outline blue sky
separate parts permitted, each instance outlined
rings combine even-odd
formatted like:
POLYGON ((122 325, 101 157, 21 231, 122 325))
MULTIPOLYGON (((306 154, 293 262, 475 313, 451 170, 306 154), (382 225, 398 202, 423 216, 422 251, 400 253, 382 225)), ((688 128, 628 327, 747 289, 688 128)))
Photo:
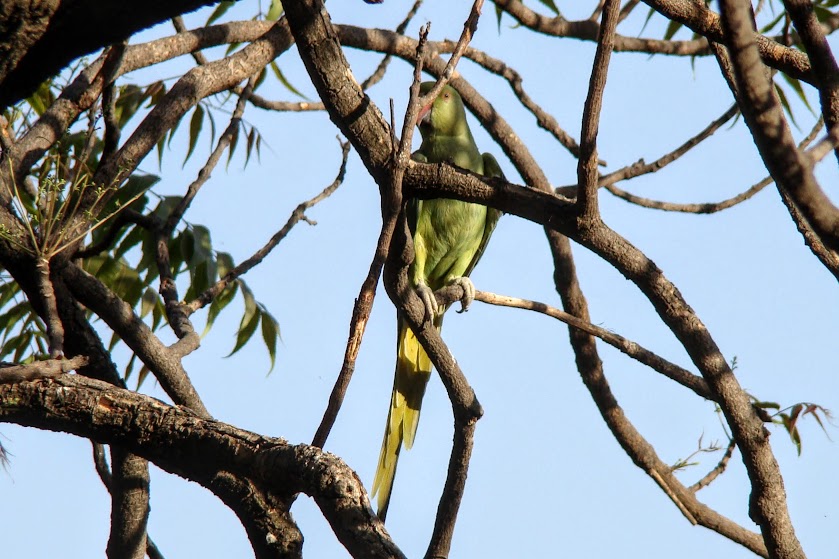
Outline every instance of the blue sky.
MULTIPOLYGON (((544 316, 476 303, 468 313, 448 316, 443 334, 484 406, 451 556, 514 557, 541 556, 680 558, 753 557, 751 553, 705 529, 691 526, 648 476, 635 467, 611 437, 580 380, 563 325, 544 316)), ((603 191, 600 196, 604 221, 655 260, 703 320, 730 362, 736 357, 739 382, 756 397, 789 405, 806 400, 839 410, 837 287, 834 279, 806 248, 772 185, 744 204, 711 216, 671 214, 631 206, 603 191)), ((353 153, 346 181, 333 196, 306 213, 317 225, 300 224, 264 262, 244 278, 280 323, 282 338, 274 371, 258 341, 229 359, 239 315, 231 309, 184 363, 212 415, 236 426, 298 442, 310 442, 341 364, 353 301, 366 274, 380 226, 377 189, 353 153)), ((341 159, 335 130, 325 114, 271 114, 249 106, 244 119, 258 127, 268 143, 260 158, 243 170, 241 148, 226 172, 218 168, 186 219, 211 227, 215 247, 243 261, 280 228, 296 205, 332 182, 341 159)), ((3 443, 13 455, 8 471, 0 474, 0 540, 8 557, 104 557, 110 502, 93 469, 88 441, 3 424, 3 443)), ((713 61, 617 53, 612 58, 597 149, 611 171, 644 157, 648 162, 677 146, 731 106, 731 97, 713 61)), ((628 417, 669 464, 692 454, 699 440, 727 442, 712 405, 600 343, 607 376, 628 417)), ((555 40, 512 27, 505 17, 499 34, 490 5, 472 45, 506 61, 524 75, 527 92, 577 138, 595 45, 573 40, 555 40)), ((346 401, 327 445, 371 485, 390 395, 395 348, 395 312, 380 288, 346 401)), ((409 558, 424 554, 445 475, 452 434, 451 408, 439 380, 432 376, 414 449, 401 456, 387 527, 409 558)), ((248 557, 251 552, 243 530, 230 511, 203 488, 153 468, 150 533, 167 557, 248 557)), ((800 458, 783 430, 775 429, 771 440, 781 467, 797 532, 810 558, 833 557, 838 546, 839 487, 833 482, 839 451, 811 420, 801 425, 804 447, 800 458)), ((741 119, 664 171, 621 185, 641 196, 684 202, 718 201, 745 190, 767 174, 741 119)), ((634 286, 596 256, 575 245, 579 276, 595 323, 634 340, 689 369, 687 355, 634 286)), ((478 289, 560 305, 552 285, 550 256, 542 228, 509 215, 503 218, 473 279, 478 289)), ((556 186, 574 183, 577 163, 518 107, 506 83, 465 61, 458 68, 512 124, 556 186)), ((748 485, 738 453, 725 475, 699 494, 703 501, 748 528, 756 528, 747 516, 748 485)), ((304 554, 309 557, 347 557, 311 500, 300 498, 292 511, 305 536, 304 554)), ((140 167, 162 175, 159 193, 182 194, 207 155, 206 141, 183 169, 184 129, 160 172, 153 156, 140 167)), ((394 27, 408 6, 395 0, 374 7, 357 1, 329 3, 335 22, 394 27)), ((469 4, 429 0, 408 30, 415 36, 420 24, 432 20, 431 39, 457 38, 469 4)), ((386 79, 368 93, 384 112, 392 96, 399 115, 404 109, 411 68, 395 60, 386 79)), ((311 97, 316 97, 294 50, 277 60, 289 80, 311 97)), ((380 57, 347 51, 359 82, 374 69, 380 57)), ((818 173, 823 188, 836 200, 836 162, 829 156, 818 173)), ((473 118, 478 145, 498 156, 510 181, 520 180, 473 118)), ((140 73, 136 81, 176 75, 189 61, 140 73)), ((717 462, 717 453, 680 475, 692 484, 717 462)), ((815 119, 793 98, 795 113, 805 135, 815 119)), ((641 8, 623 33, 637 35, 647 11, 641 8)), ((560 4, 569 19, 589 16, 574 2, 560 4)), ((279 85, 263 92, 268 98, 293 98, 279 85)), ((643 35, 661 36, 663 24, 653 19, 643 35)), ((143 40, 172 32, 163 24, 142 35, 143 40)), ((164 400, 161 390, 148 381, 141 389, 164 400)), ((243 18, 256 11, 253 2, 238 7, 243 18)), ((192 27, 204 22, 206 13, 187 18, 192 27)), ((124 364, 128 354, 120 347, 113 357, 124 364)))

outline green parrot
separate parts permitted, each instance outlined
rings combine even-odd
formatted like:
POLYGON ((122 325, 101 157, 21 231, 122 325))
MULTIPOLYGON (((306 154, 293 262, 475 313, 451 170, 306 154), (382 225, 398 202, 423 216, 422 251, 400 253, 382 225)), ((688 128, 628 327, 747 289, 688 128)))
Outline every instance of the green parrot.
MULTIPOLYGON (((409 278, 426 307, 426 317, 432 320, 439 332, 446 308, 439 308, 432 292, 448 285, 459 284, 464 289, 463 310, 467 309, 474 297, 475 289, 468 277, 482 255, 501 212, 481 205, 448 199, 413 200, 408 201, 408 223, 413 238, 415 258, 409 269, 409 278)), ((378 515, 384 521, 389 504, 398 458, 402 444, 410 450, 416 434, 422 400, 432 369, 431 361, 405 320, 399 316, 397 358, 393 391, 372 493, 378 496, 378 515)), ((421 146, 412 156, 414 161, 432 163, 448 163, 488 177, 504 177, 499 164, 490 153, 481 154, 469 129, 461 96, 447 84, 432 103, 422 108, 417 119, 422 138, 421 146)), ((435 82, 425 82, 419 87, 422 95, 430 91, 435 82)))

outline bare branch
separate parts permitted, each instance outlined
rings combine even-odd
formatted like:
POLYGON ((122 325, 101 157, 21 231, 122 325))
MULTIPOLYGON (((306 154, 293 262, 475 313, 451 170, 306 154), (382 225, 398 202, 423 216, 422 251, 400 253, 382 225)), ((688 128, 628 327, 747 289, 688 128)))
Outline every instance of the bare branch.
MULTIPOLYGON (((559 320, 577 329, 597 337, 632 358, 686 387, 702 398, 712 400, 711 395, 706 383, 702 378, 670 362, 635 342, 554 307, 538 302, 481 291, 476 291, 475 300, 489 304, 534 311, 559 320)), ((457 300, 459 295, 455 292, 461 288, 452 286, 438 292, 442 304, 457 300)))
MULTIPOLYGON (((720 16, 709 9, 704 2, 695 2, 691 0, 644 0, 644 2, 667 18, 682 24, 699 34, 703 36, 711 42, 724 43, 724 34, 720 16)), ((760 57, 766 65, 782 71, 791 77, 802 80, 811 84, 815 83, 810 63, 806 55, 797 49, 783 45, 771 39, 756 33, 753 28, 749 34, 756 44, 760 57)))
POLYGON ((712 135, 739 112, 736 103, 696 135, 687 140, 674 150, 662 156, 647 165, 643 159, 635 163, 601 177, 597 183, 601 186, 607 186, 623 180, 627 180, 641 175, 655 172, 678 159, 712 135))
POLYGON ((577 174, 579 186, 577 203, 581 216, 588 220, 599 218, 597 198, 598 190, 598 163, 596 143, 603 97, 608 71, 609 62, 614 44, 614 35, 617 23, 620 5, 619 0, 605 0, 602 22, 598 36, 598 41, 587 95, 584 107, 580 146, 580 157, 577 168, 577 174))
POLYGON ((101 282, 74 264, 69 263, 61 270, 61 274, 75 297, 83 304, 99 316, 136 353, 138 357, 153 373, 163 389, 175 403, 189 408, 202 417, 211 417, 191 382, 178 356, 173 354, 153 333, 150 329, 133 311, 130 305, 120 299, 101 282))
POLYGON ((43 302, 44 306, 47 335, 49 342, 49 351, 51 359, 59 359, 63 357, 64 351, 64 328, 61 321, 56 304, 56 299, 52 282, 50 275, 50 263, 48 255, 38 255, 36 266, 38 273, 38 278, 39 294, 43 302))
POLYGON ((419 101, 419 106, 426 106, 432 102, 437 97, 444 86, 449 82, 455 71, 457 64, 465 51, 475 32, 476 31, 484 0, 475 0, 460 37, 455 48, 452 53, 441 74, 437 76, 437 81, 430 91, 427 92, 419 101))
MULTIPOLYGON (((112 483, 112 475, 105 454, 105 446, 97 442, 91 441, 92 447, 93 457, 95 468, 100 479, 110 494, 112 483)), ((146 543, 146 553, 150 559, 165 559, 163 555, 150 536, 147 533, 145 537, 146 543)))
MULTIPOLYGON (((379 64, 375 71, 362 82, 360 87, 365 91, 377 83, 383 78, 392 58, 392 54, 386 54, 379 64)), ((394 32, 399 35, 404 34, 408 26, 418 11, 424 0, 416 0, 403 20, 396 28, 394 32)))
MULTIPOLYGON (((829 130, 839 126, 839 67, 834 57, 821 25, 814 11, 812 0, 784 0, 784 4, 797 30, 802 43, 807 53, 815 74, 820 97, 823 118, 829 130)), ((838 159, 839 151, 835 151, 838 159)))
POLYGON ((818 184, 813 174, 812 162, 797 149, 765 68, 760 62, 750 10, 739 1, 722 2, 723 23, 726 34, 726 41, 732 60, 742 112, 763 160, 780 190, 787 192, 825 246, 835 251, 839 250, 839 210, 830 200, 818 184))
MULTIPOLYGON (((71 375, 54 380, 0 385, 0 421, 70 433, 102 443, 121 446, 151 461, 166 471, 197 482, 217 495, 230 506, 228 485, 250 479, 283 495, 302 493, 312 496, 341 542, 353 556, 385 559, 404 558, 371 508, 362 484, 353 471, 337 457, 309 445, 290 445, 285 440, 263 437, 220 422, 203 419, 188 411, 167 405, 155 399, 90 379, 71 375), (153 421, 155 429, 148 429, 148 421, 153 421)), ((258 558, 271 557, 300 557, 300 538, 295 549, 275 549, 256 554, 258 558)), ((287 541, 285 531, 297 529, 289 519, 289 523, 262 537, 287 541)), ((262 541, 262 548, 269 547, 271 542, 262 541)))
POLYGON ((702 478, 688 488, 692 492, 696 492, 711 484, 715 479, 725 471, 736 447, 736 441, 731 438, 723 456, 715 467, 707 474, 702 478))
POLYGON ((119 43, 109 47, 102 69, 104 87, 102 97, 102 106, 105 125, 104 144, 100 161, 106 160, 113 155, 117 149, 120 137, 120 129, 116 114, 116 106, 117 94, 115 82, 115 77, 124 57, 128 41, 123 41, 119 43))
MULTIPOLYGON (((598 23, 594 20, 589 19, 577 21, 570 21, 560 17, 551 18, 540 14, 527 7, 524 3, 517 0, 495 0, 495 4, 505 12, 512 16, 518 23, 537 32, 553 36, 574 38, 593 42, 597 40, 599 29, 598 23)), ((672 41, 616 35, 615 40, 615 50, 621 52, 639 52, 671 55, 692 56, 707 54, 708 45, 706 39, 701 39, 689 41, 672 41)))
POLYGON ((292 213, 284 226, 260 249, 250 257, 229 271, 226 275, 184 307, 188 315, 207 305, 235 280, 259 264, 288 234, 295 225, 301 221, 305 221, 311 224, 315 224, 305 216, 304 212, 328 197, 342 184, 345 174, 350 144, 339 140, 342 150, 342 162, 335 180, 316 196, 298 205, 292 213))
POLYGON ((638 196, 619 188, 613 184, 605 186, 609 192, 626 201, 642 207, 666 211, 686 213, 709 214, 725 210, 749 199, 773 182, 771 177, 766 177, 745 191, 733 197, 718 202, 698 203, 675 203, 655 200, 638 196))
POLYGON ((53 378, 77 369, 86 365, 90 362, 86 356, 77 356, 69 359, 62 358, 43 361, 37 361, 29 364, 21 365, 12 365, 4 363, 0 363, 0 384, 12 383, 35 380, 45 378, 53 378))

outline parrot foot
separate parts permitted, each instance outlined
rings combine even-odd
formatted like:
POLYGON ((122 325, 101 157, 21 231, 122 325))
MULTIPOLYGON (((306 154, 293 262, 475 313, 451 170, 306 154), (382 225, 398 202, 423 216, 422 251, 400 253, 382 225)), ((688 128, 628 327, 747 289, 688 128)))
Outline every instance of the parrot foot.
POLYGON ((425 315, 424 320, 433 320, 437 315, 439 311, 439 306, 433 291, 429 286, 424 283, 419 283, 416 287, 417 293, 424 305, 425 309, 425 315))
POLYGON ((461 313, 466 312, 474 299, 476 291, 473 282, 467 277, 456 277, 450 283, 450 285, 458 285, 464 290, 464 294, 461 300, 461 309, 456 312, 461 313))

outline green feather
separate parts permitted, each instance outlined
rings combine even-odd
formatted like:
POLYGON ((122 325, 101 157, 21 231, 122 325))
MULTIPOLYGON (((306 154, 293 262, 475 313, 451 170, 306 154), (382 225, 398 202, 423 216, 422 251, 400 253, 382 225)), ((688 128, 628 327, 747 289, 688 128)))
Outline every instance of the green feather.
MULTIPOLYGON (((448 199, 412 200, 408 202, 408 224, 414 240, 415 259, 410 268, 410 278, 414 286, 424 284, 436 291, 460 277, 468 277, 482 255, 501 212, 476 204, 448 199)), ((376 475, 373 486, 373 495, 378 494, 378 514, 384 520, 388 508, 399 454, 403 441, 407 449, 412 446, 418 425, 421 404, 432 366, 429 358, 406 323, 399 318, 397 360, 392 398, 376 475)), ((422 119, 418 123, 422 137, 421 147, 413 155, 413 160, 430 163, 448 163, 488 177, 503 177, 500 167, 492 154, 481 154, 468 127, 462 99, 452 87, 446 86, 430 106, 421 111, 422 119)), ((421 83, 421 94, 427 94, 434 82, 421 83)), ((434 318, 435 327, 441 329, 442 312, 434 318)))

